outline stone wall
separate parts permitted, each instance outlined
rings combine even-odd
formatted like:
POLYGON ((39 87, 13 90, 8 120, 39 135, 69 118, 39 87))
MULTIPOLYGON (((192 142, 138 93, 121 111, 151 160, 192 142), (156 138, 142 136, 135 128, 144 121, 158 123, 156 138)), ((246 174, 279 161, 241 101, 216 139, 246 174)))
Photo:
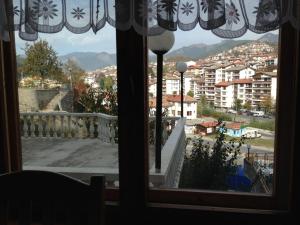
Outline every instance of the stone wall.
POLYGON ((59 90, 55 89, 46 89, 48 90, 38 89, 24 88, 20 88, 18 89, 19 93, 19 103, 20 111, 23 112, 32 112, 42 110, 59 92, 59 90))

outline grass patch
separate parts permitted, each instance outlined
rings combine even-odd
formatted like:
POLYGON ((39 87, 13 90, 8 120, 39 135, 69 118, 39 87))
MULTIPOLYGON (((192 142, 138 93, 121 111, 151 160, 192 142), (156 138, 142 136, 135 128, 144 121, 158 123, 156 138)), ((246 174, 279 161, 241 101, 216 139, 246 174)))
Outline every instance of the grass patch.
POLYGON ((209 108, 204 108, 202 114, 205 116, 213 117, 213 118, 224 121, 233 121, 233 120, 232 116, 229 115, 225 113, 216 111, 216 110, 209 108))
POLYGON ((247 139, 245 140, 245 144, 249 144, 253 146, 259 146, 269 148, 274 148, 274 139, 266 139, 256 138, 254 139, 247 139))
POLYGON ((247 126, 256 128, 261 129, 273 131, 275 130, 275 120, 264 121, 252 120, 247 126))

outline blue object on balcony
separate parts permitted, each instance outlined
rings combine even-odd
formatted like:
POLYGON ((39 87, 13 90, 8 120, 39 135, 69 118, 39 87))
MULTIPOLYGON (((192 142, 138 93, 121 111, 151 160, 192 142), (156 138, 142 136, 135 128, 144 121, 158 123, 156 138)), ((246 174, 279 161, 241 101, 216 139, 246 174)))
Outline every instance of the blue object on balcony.
POLYGON ((247 178, 244 174, 243 167, 241 166, 239 166, 237 170, 236 175, 228 177, 228 181, 227 179, 229 189, 231 189, 237 191, 249 191, 251 188, 251 180, 247 178))

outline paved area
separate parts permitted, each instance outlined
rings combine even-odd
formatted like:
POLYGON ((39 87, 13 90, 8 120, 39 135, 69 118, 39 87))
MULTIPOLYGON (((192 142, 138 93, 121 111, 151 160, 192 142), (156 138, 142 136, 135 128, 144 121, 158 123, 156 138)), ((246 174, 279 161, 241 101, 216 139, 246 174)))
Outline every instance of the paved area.
MULTIPOLYGON (((49 167, 67 167, 82 168, 86 167, 91 168, 118 168, 118 148, 117 144, 104 143, 97 139, 57 139, 35 138, 27 138, 29 139, 22 138, 22 148, 23 164, 24 166, 49 167)), ((150 147, 150 168, 154 161, 154 151, 153 147, 150 147)))

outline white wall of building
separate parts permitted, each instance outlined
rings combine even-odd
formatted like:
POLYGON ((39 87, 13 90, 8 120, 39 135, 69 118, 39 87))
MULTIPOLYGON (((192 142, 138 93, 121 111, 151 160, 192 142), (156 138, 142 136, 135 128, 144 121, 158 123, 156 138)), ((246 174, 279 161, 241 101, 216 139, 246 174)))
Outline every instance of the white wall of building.
MULTIPOLYGON (((188 119, 196 119, 197 117, 197 103, 195 102, 184 102, 183 105, 184 113, 183 111, 183 116, 187 118, 188 119)), ((181 103, 179 102, 174 102, 174 104, 173 106, 168 108, 168 116, 181 116, 181 103)))
POLYGON ((272 77, 271 82, 271 98, 275 101, 276 101, 277 93, 277 77, 272 77))
POLYGON ((171 95, 175 94, 173 93, 177 94, 180 94, 180 79, 166 79, 166 94, 171 95))
POLYGON ((239 73, 239 79, 248 79, 252 77, 254 74, 255 76, 255 70, 254 70, 250 68, 248 68, 241 70, 239 73))

